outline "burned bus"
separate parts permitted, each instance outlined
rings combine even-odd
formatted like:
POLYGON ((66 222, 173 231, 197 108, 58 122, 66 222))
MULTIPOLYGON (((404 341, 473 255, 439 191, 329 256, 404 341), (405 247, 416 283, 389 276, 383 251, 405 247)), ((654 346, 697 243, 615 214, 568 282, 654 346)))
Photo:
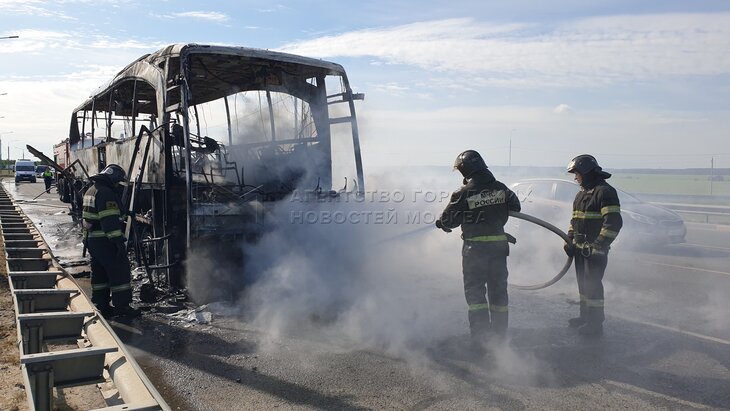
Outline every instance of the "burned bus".
POLYGON ((184 262, 190 251, 205 244, 215 244, 220 251, 233 241, 254 237, 262 208, 285 198, 296 188, 324 196, 344 192, 355 194, 364 192, 363 173, 354 101, 364 97, 352 91, 345 70, 338 64, 306 57, 260 49, 189 44, 175 44, 140 58, 127 66, 72 112, 68 142, 69 165, 63 174, 67 180, 65 187, 81 187, 79 183, 114 162, 127 170, 128 180, 120 197, 129 214, 126 227, 129 247, 135 251, 137 262, 175 288, 184 287, 184 262))

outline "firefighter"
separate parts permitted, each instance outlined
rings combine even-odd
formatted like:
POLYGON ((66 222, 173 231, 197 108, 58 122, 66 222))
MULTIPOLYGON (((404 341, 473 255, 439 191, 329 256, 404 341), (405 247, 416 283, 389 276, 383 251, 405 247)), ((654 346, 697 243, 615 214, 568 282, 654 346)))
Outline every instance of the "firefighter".
POLYGON ((497 181, 478 152, 472 149, 459 154, 454 164, 454 169, 458 169, 464 178, 462 187, 452 194, 449 203, 436 223, 437 227, 447 232, 461 225, 463 242, 462 253, 462 265, 465 297, 468 305, 468 319, 472 341, 477 348, 485 346, 488 338, 493 336, 499 341, 504 341, 508 325, 507 258, 509 253, 508 236, 504 230, 509 211, 520 211, 521 207, 517 196, 502 183, 497 181))
POLYGON ((575 181, 581 186, 581 190, 577 193, 574 201, 572 217, 568 233, 571 242, 565 244, 566 254, 575 256, 575 265, 580 301, 580 316, 569 319, 569 327, 578 329, 579 334, 586 336, 599 336, 603 335, 604 307, 604 290, 602 281, 607 264, 610 245, 616 238, 622 226, 619 198, 615 189, 605 181, 612 175, 602 170, 595 158, 590 155, 584 154, 573 158, 567 168, 567 172, 574 174, 575 181))
POLYGON ((46 193, 50 193, 50 191, 53 181, 53 173, 50 166, 47 166, 45 170, 42 175, 44 180, 45 188, 46 193))
POLYGON ((114 188, 125 179, 126 173, 121 167, 111 163, 98 174, 91 177, 93 184, 83 195, 83 210, 82 214, 85 242, 91 257, 91 271, 92 301, 104 317, 113 316, 136 317, 141 313, 130 306, 132 295, 130 264, 127 256, 125 241, 122 233, 120 203, 114 188))

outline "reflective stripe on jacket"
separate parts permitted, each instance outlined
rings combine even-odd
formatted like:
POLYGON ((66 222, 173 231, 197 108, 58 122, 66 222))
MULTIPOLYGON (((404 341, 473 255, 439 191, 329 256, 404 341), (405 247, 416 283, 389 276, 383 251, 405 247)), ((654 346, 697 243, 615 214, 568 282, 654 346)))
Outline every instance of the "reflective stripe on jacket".
POLYGON ((105 237, 110 239, 119 238, 123 236, 120 219, 121 218, 120 203, 115 192, 107 185, 96 181, 93 186, 88 189, 84 195, 83 200, 82 218, 84 219, 86 236, 89 238, 98 238, 105 237))
POLYGON ((618 235, 623 223, 620 211, 620 204, 617 191, 603 179, 599 179, 593 187, 589 189, 582 188, 577 194, 574 201, 572 218, 568 234, 573 237, 576 245, 593 244, 606 248, 618 235))

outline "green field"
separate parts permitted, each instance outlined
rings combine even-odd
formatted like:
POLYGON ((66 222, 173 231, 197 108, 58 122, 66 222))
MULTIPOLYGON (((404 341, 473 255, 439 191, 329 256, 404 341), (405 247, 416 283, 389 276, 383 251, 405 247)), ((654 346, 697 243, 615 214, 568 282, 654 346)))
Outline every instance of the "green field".
POLYGON ((675 195, 730 196, 730 178, 725 177, 725 181, 716 181, 710 182, 708 175, 633 174, 617 173, 610 179, 610 183, 616 187, 631 193, 658 194, 675 195))

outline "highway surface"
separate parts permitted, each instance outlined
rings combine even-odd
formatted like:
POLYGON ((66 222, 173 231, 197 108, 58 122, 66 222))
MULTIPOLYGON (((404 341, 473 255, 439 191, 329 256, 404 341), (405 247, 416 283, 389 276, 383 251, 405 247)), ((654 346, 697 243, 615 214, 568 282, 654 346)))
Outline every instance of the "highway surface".
MULTIPOLYGON (((177 321, 166 315, 151 312, 130 324, 116 324, 116 331, 129 346, 158 389, 174 408, 196 410, 283 409, 407 409, 411 410, 568 409, 729 409, 730 403, 730 227, 688 224, 687 243, 638 251, 613 249, 606 275, 606 333, 602 339, 583 339, 565 325, 577 311, 577 293, 572 271, 554 286, 542 291, 510 291, 510 341, 508 346, 496 348, 483 357, 467 350, 466 308, 461 289, 458 237, 438 236, 449 240, 442 258, 430 264, 441 276, 410 274, 383 280, 383 287, 362 288, 358 300, 359 312, 371 314, 365 322, 362 316, 333 314, 333 318, 293 317, 311 319, 278 326, 276 315, 267 323, 235 304, 214 310, 211 324, 177 321)), ((79 235, 55 195, 42 195, 38 200, 20 205, 39 227, 59 259, 70 262, 80 257, 79 235)), ((19 200, 30 200, 42 191, 42 184, 4 182, 9 193, 19 200)), ((422 247, 418 258, 411 247, 402 249, 404 267, 441 253, 441 249, 422 247)), ((530 262, 532 254, 519 251, 520 241, 509 262, 516 279, 520 279, 521 262, 530 262)), ((548 251, 563 252, 557 242, 548 251)))

